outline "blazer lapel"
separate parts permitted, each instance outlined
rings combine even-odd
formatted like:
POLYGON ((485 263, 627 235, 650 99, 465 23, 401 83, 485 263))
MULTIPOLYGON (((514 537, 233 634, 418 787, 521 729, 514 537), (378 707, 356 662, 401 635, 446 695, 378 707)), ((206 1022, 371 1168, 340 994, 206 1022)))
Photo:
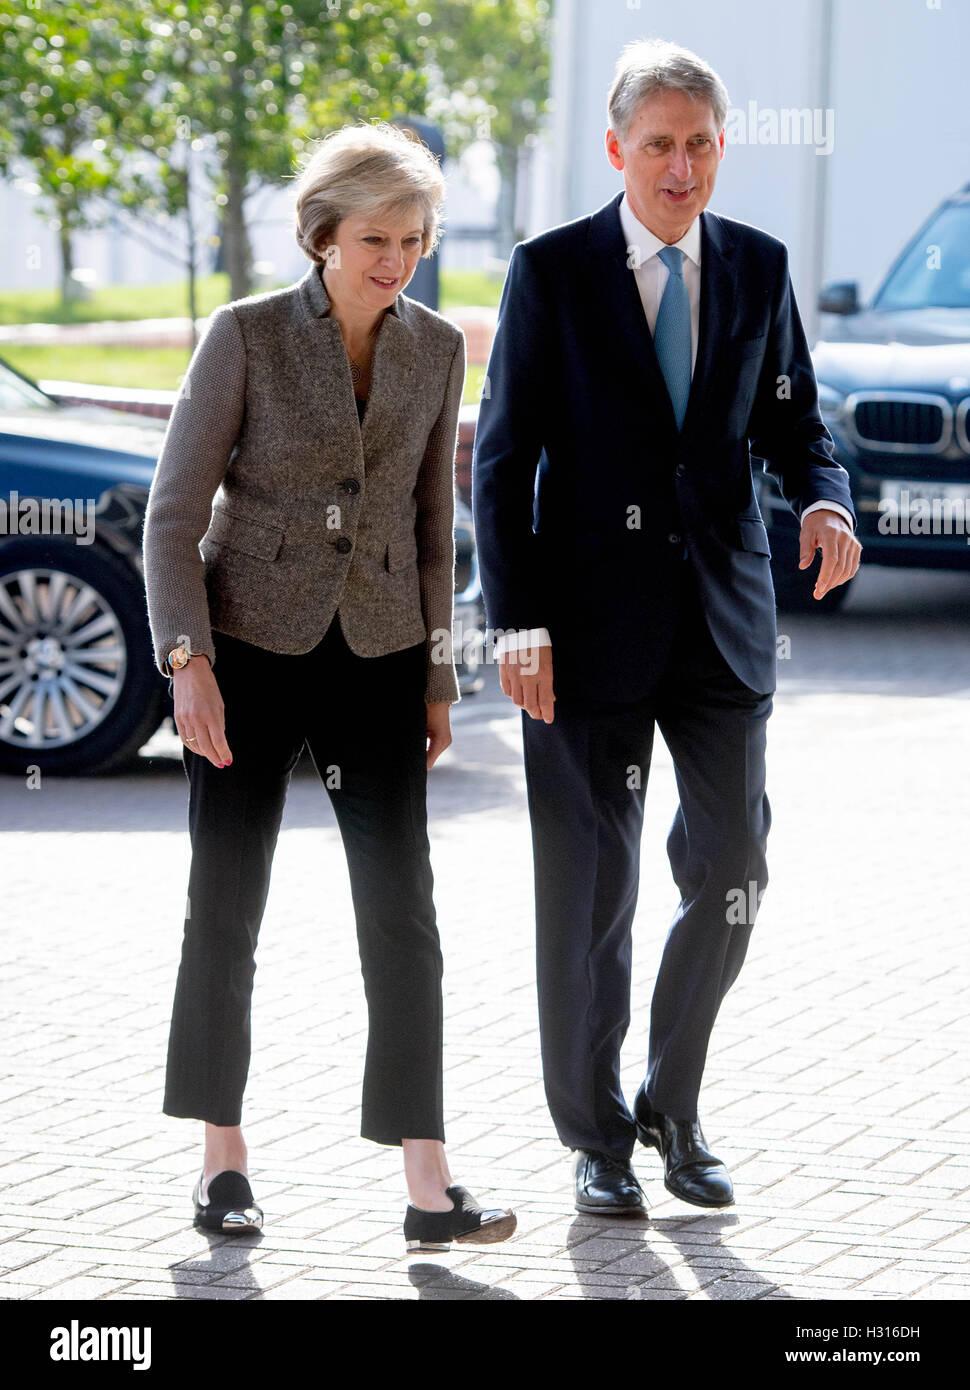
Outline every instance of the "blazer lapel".
POLYGON ((409 377, 413 368, 414 342, 404 297, 399 294, 384 316, 375 343, 369 397, 362 424, 359 423, 349 363, 337 321, 330 313, 330 301, 317 265, 311 265, 298 284, 300 308, 296 330, 297 345, 311 389, 309 401, 312 413, 330 435, 344 438, 349 451, 362 450, 365 464, 382 453, 380 447, 407 398, 409 377))
POLYGON ((676 436, 677 426, 666 385, 657 357, 623 236, 618 210, 622 191, 590 218, 588 233, 588 295, 600 322, 599 343, 594 345, 597 351, 607 344, 618 344, 619 349, 614 360, 622 399, 628 402, 635 413, 641 414, 645 395, 652 408, 650 424, 676 436))
POLYGON ((365 458, 380 452, 380 444, 392 432, 396 420, 410 393, 409 379, 414 367, 414 336, 404 317, 405 307, 402 295, 397 295, 394 306, 384 315, 375 346, 369 395, 361 427, 365 458))
POLYGON ((714 215, 704 211, 701 215, 701 282, 698 347, 686 412, 681 431, 683 436, 699 421, 730 316, 730 310, 736 294, 730 260, 734 246, 723 223, 714 215))

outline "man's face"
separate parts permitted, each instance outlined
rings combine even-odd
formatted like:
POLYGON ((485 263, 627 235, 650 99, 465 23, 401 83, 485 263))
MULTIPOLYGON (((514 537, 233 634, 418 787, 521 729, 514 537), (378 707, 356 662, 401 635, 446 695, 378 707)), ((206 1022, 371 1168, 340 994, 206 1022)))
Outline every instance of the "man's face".
POLYGON ((668 245, 680 240, 693 220, 705 208, 713 192, 718 168, 724 152, 724 130, 717 131, 710 103, 693 99, 679 91, 662 91, 643 102, 637 110, 626 137, 621 142, 612 129, 607 131, 607 155, 614 167, 623 172, 628 201, 637 219, 668 245))

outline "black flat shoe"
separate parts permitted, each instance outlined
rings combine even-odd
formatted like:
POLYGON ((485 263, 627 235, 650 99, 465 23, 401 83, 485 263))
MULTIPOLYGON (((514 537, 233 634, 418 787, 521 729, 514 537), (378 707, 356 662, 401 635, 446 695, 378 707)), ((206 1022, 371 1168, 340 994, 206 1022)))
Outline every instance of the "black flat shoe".
POLYGON ((201 1201, 203 1174, 199 1178, 192 1193, 195 1206, 195 1223, 207 1230, 223 1233, 247 1233, 261 1230, 263 1222, 263 1212, 255 1203, 249 1182, 245 1175, 230 1169, 216 1175, 209 1183, 206 1202, 201 1201))
POLYGON ((455 1185, 447 1188, 446 1192, 453 1202, 452 1211, 426 1211, 408 1203, 404 1221, 404 1235, 408 1251, 443 1251, 448 1249, 452 1241, 463 1243, 485 1244, 503 1241, 512 1235, 516 1228, 517 1218, 511 1210, 481 1208, 464 1187, 455 1185))
POLYGON ((644 1145, 656 1148, 664 1161, 665 1186, 671 1194, 692 1205, 709 1208, 730 1206, 734 1200, 733 1184, 724 1163, 709 1152, 699 1121, 677 1120, 649 1108, 642 1085, 636 1098, 633 1110, 639 1139, 644 1145))
POLYGON ((641 1215, 647 1206, 646 1199, 629 1160, 622 1160, 596 1151, 576 1150, 572 1161, 575 1191, 575 1205, 577 1210, 584 1213, 620 1216, 641 1215))

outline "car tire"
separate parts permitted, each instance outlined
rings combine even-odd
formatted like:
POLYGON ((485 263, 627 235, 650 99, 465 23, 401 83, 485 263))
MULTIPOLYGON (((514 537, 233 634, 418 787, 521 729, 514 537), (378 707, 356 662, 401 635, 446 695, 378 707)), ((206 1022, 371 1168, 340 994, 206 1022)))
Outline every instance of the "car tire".
POLYGON ((167 687, 155 668, 140 574, 118 556, 104 549, 48 538, 20 538, 0 547, 0 772, 27 778, 34 771, 63 776, 102 773, 128 765, 170 711, 167 687))

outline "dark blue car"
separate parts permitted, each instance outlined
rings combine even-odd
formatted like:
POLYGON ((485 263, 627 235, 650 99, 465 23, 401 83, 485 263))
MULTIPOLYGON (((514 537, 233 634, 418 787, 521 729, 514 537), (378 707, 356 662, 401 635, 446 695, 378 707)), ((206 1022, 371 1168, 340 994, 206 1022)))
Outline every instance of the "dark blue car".
MULTIPOLYGON (((60 775, 102 772, 127 764, 171 712, 168 683, 154 667, 141 569, 142 528, 148 494, 166 422, 89 405, 65 406, 0 361, 0 772, 27 777, 31 769, 60 775)), ((456 505, 456 661, 462 693, 480 687, 482 607, 471 515, 460 500, 456 505)))
MULTIPOLYGON (((822 414, 836 444, 837 459, 849 472, 865 566, 886 565, 970 570, 970 184, 938 207, 898 257, 868 305, 861 306, 855 283, 830 284, 820 293, 819 306, 826 316, 813 354, 822 414)), ((815 611, 840 605, 851 585, 840 586, 816 603, 806 572, 797 572, 798 526, 769 477, 757 474, 761 506, 771 541, 773 573, 779 608, 815 611)))

